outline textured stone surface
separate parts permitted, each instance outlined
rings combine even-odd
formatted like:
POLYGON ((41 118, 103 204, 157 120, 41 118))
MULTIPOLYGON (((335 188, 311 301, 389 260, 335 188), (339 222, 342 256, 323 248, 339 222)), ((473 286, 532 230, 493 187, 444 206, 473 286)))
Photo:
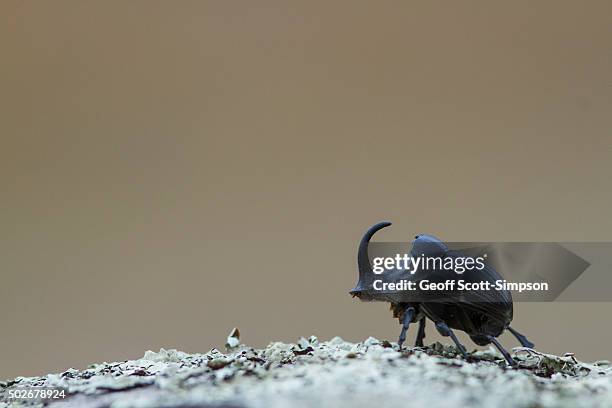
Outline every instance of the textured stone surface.
POLYGON ((71 369, 63 373, 0 382, 0 408, 11 406, 43 406, 41 401, 8 401, 8 390, 34 386, 61 387, 66 390, 67 399, 46 402, 53 407, 316 407, 322 406, 403 407, 430 407, 449 406, 484 407, 612 407, 612 371, 607 362, 588 364, 577 361, 573 356, 557 357, 526 349, 514 349, 520 369, 509 369, 499 354, 492 350, 471 353, 471 362, 459 358, 454 347, 435 343, 426 348, 398 351, 396 344, 371 338, 359 343, 349 343, 337 337, 322 343, 316 337, 300 338, 296 344, 275 342, 262 349, 255 349, 239 344, 238 333, 228 339, 228 346, 235 346, 223 353, 215 349, 205 354, 189 354, 174 350, 147 351, 141 359, 122 362, 95 364, 82 371, 71 369))

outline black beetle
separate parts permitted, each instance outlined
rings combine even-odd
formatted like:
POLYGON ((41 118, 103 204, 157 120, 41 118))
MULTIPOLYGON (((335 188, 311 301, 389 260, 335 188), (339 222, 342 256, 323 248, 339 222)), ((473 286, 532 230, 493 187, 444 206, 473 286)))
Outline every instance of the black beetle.
MULTIPOLYGON (((387 301, 391 303, 391 309, 402 325, 398 343, 401 349, 409 324, 419 322, 419 326, 415 346, 422 347, 425 334, 426 317, 433 321, 437 330, 442 336, 450 337, 465 358, 468 358, 466 350, 455 335, 452 329, 465 331, 476 344, 481 346, 493 343, 499 350, 511 366, 515 366, 514 360, 496 339, 507 329, 518 339, 522 346, 531 348, 535 346, 524 336, 509 326, 513 317, 513 303, 510 291, 471 291, 468 297, 449 291, 445 297, 429 301, 411 301, 411 291, 384 292, 373 290, 372 285, 375 275, 369 260, 368 249, 369 241, 377 231, 392 224, 389 222, 381 222, 371 227, 365 234, 360 243, 358 253, 359 283, 349 293, 363 301, 387 301)), ((416 235, 411 252, 411 257, 423 254, 430 256, 454 256, 444 243, 431 235, 416 235)), ((492 268, 488 266, 476 273, 466 274, 461 278, 474 282, 483 280, 494 281, 502 277, 492 268)), ((428 275, 428 279, 441 282, 449 278, 456 278, 456 274, 451 270, 428 275)), ((398 281, 405 278, 414 280, 418 274, 410 274, 405 271, 391 271, 390 280, 398 281)))

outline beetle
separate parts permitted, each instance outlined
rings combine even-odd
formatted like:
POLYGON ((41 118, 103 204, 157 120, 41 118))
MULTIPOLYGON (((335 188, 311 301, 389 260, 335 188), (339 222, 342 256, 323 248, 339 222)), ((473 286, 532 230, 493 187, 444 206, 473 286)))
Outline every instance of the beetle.
MULTIPOLYGON (((419 322, 415 345, 422 348, 425 335, 426 318, 431 320, 440 334, 445 337, 450 337, 465 359, 469 359, 467 352, 452 330, 459 330, 468 334, 474 343, 480 346, 492 344, 500 351, 510 366, 516 366, 515 362, 497 339, 505 330, 511 332, 524 347, 533 348, 533 344, 522 334, 510 327, 513 316, 513 303, 511 293, 506 290, 482 290, 470 291, 467 296, 453 291, 438 293, 435 298, 428 298, 423 292, 419 292, 417 297, 412 291, 375 291, 371 285, 376 277, 371 266, 368 251, 369 242, 376 232, 391 225, 391 222, 381 222, 372 226, 363 236, 359 245, 357 258, 359 274, 359 280, 355 288, 349 292, 353 297, 357 297, 362 301, 386 301, 391 303, 391 310, 402 326, 398 342, 400 350, 406 338, 406 334, 410 324, 419 322)), ((457 257, 457 253, 449 249, 445 243, 432 235, 422 234, 416 236, 412 244, 411 253, 413 257, 421 255, 445 257, 457 257)), ((502 278, 495 269, 485 265, 484 269, 471 271, 461 277, 468 282, 488 281, 493 282, 502 278)), ((453 270, 433 270, 428 272, 427 279, 433 282, 441 282, 458 277, 453 270)), ((405 279, 415 281, 421 279, 418 273, 411 274, 404 270, 387 271, 386 280, 391 281, 399 281, 405 279)))

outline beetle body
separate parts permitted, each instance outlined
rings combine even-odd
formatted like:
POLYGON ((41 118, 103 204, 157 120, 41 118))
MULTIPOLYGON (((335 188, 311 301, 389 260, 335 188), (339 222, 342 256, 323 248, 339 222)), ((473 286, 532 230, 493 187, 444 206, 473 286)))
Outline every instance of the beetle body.
MULTIPOLYGON (((375 278, 369 259, 368 249, 369 241, 377 231, 390 225, 390 222, 382 222, 371 227, 364 235, 359 245, 358 254, 359 280, 357 286, 349 293, 365 301, 389 301, 394 314, 403 326, 399 341, 400 347, 405 339, 406 332, 410 323, 420 322, 416 345, 422 346, 426 318, 434 322, 437 330, 444 336, 451 337, 463 355, 467 358, 466 350, 453 333, 453 329, 462 331, 468 334, 474 343, 482 346, 492 343, 500 350, 510 365, 515 364, 509 354, 496 339, 507 329, 526 347, 534 347, 525 337, 510 327, 513 316, 513 305, 511 293, 506 290, 481 291, 475 290, 468 293, 457 290, 439 291, 434 295, 419 291, 375 291, 372 285, 375 278)), ((411 253, 412 257, 423 256, 449 258, 461 256, 463 254, 451 250, 441 241, 433 236, 424 234, 416 236, 412 244, 411 253)), ((426 276, 429 282, 440 283, 457 278, 457 274, 452 270, 430 269, 423 273, 411 273, 400 270, 393 270, 388 272, 385 279, 394 282, 406 280, 417 282, 426 276)), ((461 277, 465 282, 472 283, 487 281, 492 283, 502 278, 493 268, 486 266, 483 270, 474 271, 461 277)))

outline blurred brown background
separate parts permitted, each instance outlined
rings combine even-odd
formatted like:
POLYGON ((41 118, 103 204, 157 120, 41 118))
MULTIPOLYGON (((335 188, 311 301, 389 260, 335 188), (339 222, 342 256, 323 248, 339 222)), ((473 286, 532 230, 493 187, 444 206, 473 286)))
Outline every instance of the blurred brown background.
MULTIPOLYGON (((376 237, 381 240, 407 240, 418 232, 433 233, 447 240, 612 241, 612 152, 612 3, 604 1, 431 2, 141 1, 9 1, 0 5, 0 276, 0 378, 39 374, 104 360, 111 361, 140 357, 146 349, 171 348, 204 352, 223 343, 231 327, 240 326, 245 343, 261 346, 272 340, 295 341, 300 335, 339 336, 355 341, 373 336, 395 340, 400 328, 383 304, 358 303, 346 293, 356 283, 355 247, 365 228, 384 218, 396 225, 376 237)), ((611 358, 610 303, 517 304, 514 327, 527 333, 543 351, 559 353, 573 351, 581 359, 611 358)), ((502 340, 509 348, 518 344, 506 335, 502 340)), ((437 339, 430 326, 427 342, 437 339)))

